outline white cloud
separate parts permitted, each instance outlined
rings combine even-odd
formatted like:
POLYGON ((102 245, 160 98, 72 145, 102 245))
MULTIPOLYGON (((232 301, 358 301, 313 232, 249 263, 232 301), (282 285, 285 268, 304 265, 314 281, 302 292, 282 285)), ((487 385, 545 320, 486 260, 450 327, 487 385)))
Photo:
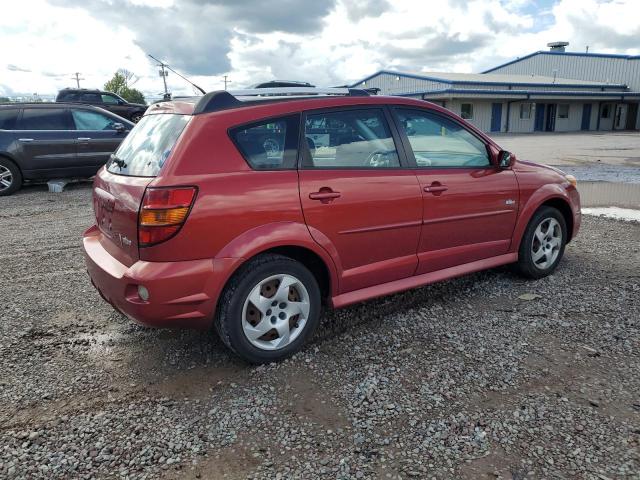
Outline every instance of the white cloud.
MULTIPOLYGON (((591 51, 639 54, 640 28, 637 20, 640 10, 637 0, 598 1, 594 0, 562 0, 543 8, 528 0, 490 0, 422 2, 411 0, 338 0, 332 7, 328 0, 315 0, 314 10, 301 26, 296 23, 297 13, 289 11, 296 2, 277 0, 290 7, 278 12, 274 2, 226 2, 222 0, 54 0, 26 0, 5 4, 0 19, 0 94, 16 92, 54 95, 59 88, 73 85, 72 72, 80 71, 85 79, 81 86, 100 88, 118 68, 128 68, 141 78, 135 86, 152 96, 161 92, 162 82, 154 65, 140 45, 153 48, 152 54, 165 59, 207 90, 222 88, 222 75, 228 74, 234 88, 273 78, 304 80, 321 85, 345 84, 387 67, 411 70, 479 71, 515 57, 545 48, 548 41, 567 40, 571 42, 570 50, 583 51, 588 44, 591 51), (195 75, 209 63, 212 75, 195 75)), ((170 72, 168 79, 170 89, 177 94, 192 94, 194 89, 170 72)))

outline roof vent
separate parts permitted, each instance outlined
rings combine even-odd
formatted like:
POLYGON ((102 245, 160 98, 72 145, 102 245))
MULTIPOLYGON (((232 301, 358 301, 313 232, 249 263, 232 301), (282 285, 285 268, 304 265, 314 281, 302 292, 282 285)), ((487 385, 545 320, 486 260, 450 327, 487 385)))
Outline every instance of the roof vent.
POLYGON ((547 43, 547 45, 550 49, 550 51, 559 52, 565 52, 565 47, 569 45, 569 42, 560 41, 558 42, 553 42, 547 43))

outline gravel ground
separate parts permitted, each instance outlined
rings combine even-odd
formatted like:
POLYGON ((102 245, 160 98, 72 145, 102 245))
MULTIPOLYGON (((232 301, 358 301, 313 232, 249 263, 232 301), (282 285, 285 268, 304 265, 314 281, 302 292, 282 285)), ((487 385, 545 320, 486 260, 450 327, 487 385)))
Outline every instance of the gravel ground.
POLYGON ((249 367, 229 355, 218 340, 197 332, 146 329, 132 324, 105 304, 91 286, 83 267, 79 235, 91 224, 90 187, 80 183, 59 194, 49 194, 44 187, 29 187, 12 197, 0 199, 0 291, 2 295, 0 329, 0 478, 147 478, 152 479, 235 478, 271 479, 424 478, 592 478, 597 479, 640 478, 640 224, 586 217, 580 237, 568 247, 564 261, 555 276, 536 282, 521 280, 505 268, 476 274, 327 314, 314 342, 293 358, 277 365, 249 367))

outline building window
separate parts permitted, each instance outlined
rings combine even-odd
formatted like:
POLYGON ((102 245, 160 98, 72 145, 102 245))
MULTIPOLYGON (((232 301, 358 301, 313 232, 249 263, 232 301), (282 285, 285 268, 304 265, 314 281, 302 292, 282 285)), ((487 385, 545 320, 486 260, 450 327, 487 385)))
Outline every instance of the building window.
POLYGON ((473 119, 473 104, 469 103, 465 103, 461 104, 461 114, 460 116, 464 119, 473 119))
POLYGON ((559 104, 558 107, 558 118, 563 119, 568 119, 569 113, 569 104, 559 104))
POLYGON ((609 119, 611 116, 611 111, 610 104, 605 104, 602 106, 601 117, 601 118, 605 119, 609 119))
POLYGON ((532 108, 532 103, 523 103, 521 104, 520 105, 520 119, 529 119, 531 118, 532 108))

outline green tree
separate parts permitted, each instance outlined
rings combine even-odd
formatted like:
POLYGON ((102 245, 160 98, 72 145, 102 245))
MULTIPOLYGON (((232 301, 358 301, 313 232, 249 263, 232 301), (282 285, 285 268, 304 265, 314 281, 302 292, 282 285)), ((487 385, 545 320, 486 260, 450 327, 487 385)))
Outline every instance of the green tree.
POLYGON ((8 97, 0 96, 0 103, 10 103, 11 101, 8 97))
POLYGON ((140 91, 132 87, 132 86, 137 80, 132 72, 124 69, 119 69, 114 75, 104 86, 105 90, 116 94, 128 101, 134 103, 146 104, 144 96, 140 91))

